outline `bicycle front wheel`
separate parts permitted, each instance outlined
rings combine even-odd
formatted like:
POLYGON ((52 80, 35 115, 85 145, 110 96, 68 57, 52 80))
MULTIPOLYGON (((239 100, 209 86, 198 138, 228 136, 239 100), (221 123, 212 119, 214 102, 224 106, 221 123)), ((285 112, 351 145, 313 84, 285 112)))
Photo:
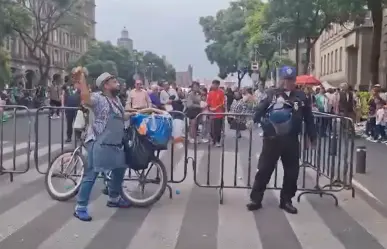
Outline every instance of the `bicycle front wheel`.
POLYGON ((124 179, 122 195, 125 198, 135 206, 140 207, 147 207, 152 205, 158 201, 163 195, 165 191, 167 184, 168 179, 167 172, 165 166, 162 161, 158 158, 154 157, 151 160, 147 169, 143 170, 136 171, 128 169, 128 177, 124 179))
POLYGON ((68 149, 54 157, 50 164, 45 177, 45 185, 49 195, 55 200, 62 201, 66 201, 72 198, 77 195, 83 177, 84 171, 84 167, 86 167, 86 160, 79 150, 68 149))

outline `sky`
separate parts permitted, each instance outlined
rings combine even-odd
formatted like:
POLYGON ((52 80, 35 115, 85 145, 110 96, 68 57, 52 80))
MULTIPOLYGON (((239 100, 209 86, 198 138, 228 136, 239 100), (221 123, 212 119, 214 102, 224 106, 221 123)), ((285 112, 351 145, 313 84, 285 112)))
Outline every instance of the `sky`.
POLYGON ((98 40, 105 41, 111 41, 114 45, 124 26, 128 29, 130 38, 133 40, 135 50, 152 51, 159 55, 165 55, 170 63, 175 67, 177 71, 186 71, 190 63, 193 67, 194 79, 201 78, 215 78, 219 70, 216 65, 211 65, 206 56, 204 51, 206 44, 199 21, 200 16, 215 15, 218 10, 228 6, 229 0, 95 0, 97 5, 96 10, 96 36, 98 40))

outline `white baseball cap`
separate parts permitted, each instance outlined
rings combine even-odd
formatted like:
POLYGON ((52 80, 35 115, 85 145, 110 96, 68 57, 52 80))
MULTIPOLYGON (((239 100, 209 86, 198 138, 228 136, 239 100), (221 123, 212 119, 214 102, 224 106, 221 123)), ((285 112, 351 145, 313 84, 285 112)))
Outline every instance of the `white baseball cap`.
POLYGON ((107 72, 105 72, 101 74, 96 80, 96 86, 99 88, 108 80, 113 78, 116 77, 107 72))

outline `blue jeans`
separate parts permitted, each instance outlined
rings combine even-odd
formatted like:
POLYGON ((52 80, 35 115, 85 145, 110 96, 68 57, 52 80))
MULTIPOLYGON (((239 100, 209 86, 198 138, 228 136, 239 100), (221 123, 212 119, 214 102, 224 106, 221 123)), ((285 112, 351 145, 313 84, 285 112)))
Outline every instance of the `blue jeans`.
MULTIPOLYGON (((87 159, 88 164, 85 170, 84 175, 82 180, 77 198, 77 207, 88 207, 90 197, 92 189, 97 178, 99 174, 99 172, 94 171, 92 159, 92 155, 93 151, 94 141, 90 141, 86 145, 88 156, 88 161, 87 159)), ((118 168, 112 170, 111 176, 111 180, 108 181, 109 197, 112 199, 116 199, 120 196, 122 189, 122 184, 126 169, 124 168, 118 168)))

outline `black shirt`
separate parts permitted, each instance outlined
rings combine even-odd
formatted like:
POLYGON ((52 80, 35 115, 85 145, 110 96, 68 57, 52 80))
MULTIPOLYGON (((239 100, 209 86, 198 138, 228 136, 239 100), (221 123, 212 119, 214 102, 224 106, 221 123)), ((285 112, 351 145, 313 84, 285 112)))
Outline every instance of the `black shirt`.
POLYGON ((64 105, 67 107, 79 107, 81 104, 81 98, 80 93, 77 89, 76 91, 72 86, 65 86, 62 88, 64 91, 64 105))

